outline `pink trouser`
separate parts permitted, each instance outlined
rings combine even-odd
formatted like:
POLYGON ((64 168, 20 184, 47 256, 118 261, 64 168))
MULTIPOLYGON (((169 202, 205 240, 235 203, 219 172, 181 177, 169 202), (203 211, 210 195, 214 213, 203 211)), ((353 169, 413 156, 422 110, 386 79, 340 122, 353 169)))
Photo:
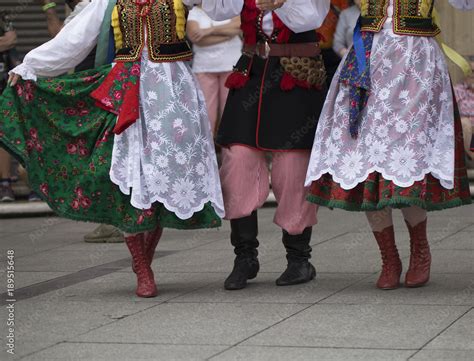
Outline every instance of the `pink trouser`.
MULTIPOLYGON (((270 181, 270 174, 265 156, 265 152, 239 145, 234 145, 222 150, 222 166, 220 171, 226 215, 226 219, 236 219, 248 216, 255 210, 262 207, 269 195, 270 181)), ((316 215, 317 211, 317 206, 305 200, 309 190, 303 186, 311 152, 289 151, 287 152, 273 152, 271 179, 272 188, 278 204, 274 220, 276 224, 292 235, 301 234, 305 228, 315 225, 317 221, 316 215)))
POLYGON ((216 134, 217 122, 222 115, 229 91, 225 84, 226 81, 231 72, 219 72, 215 73, 195 73, 204 95, 211 125, 212 134, 216 134))

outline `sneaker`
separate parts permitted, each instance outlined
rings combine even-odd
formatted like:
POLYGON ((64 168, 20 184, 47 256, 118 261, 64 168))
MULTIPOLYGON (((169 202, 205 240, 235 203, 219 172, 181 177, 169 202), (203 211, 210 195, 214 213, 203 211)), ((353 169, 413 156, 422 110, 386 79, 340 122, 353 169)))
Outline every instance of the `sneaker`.
POLYGON ((37 202, 41 201, 41 199, 37 193, 33 191, 31 192, 30 193, 28 197, 28 201, 31 202, 37 202))
POLYGON ((89 233, 84 236, 84 241, 88 243, 120 243, 124 242, 124 237, 122 232, 113 226, 102 224, 96 228, 96 229, 89 233))
POLYGON ((0 185, 0 202, 13 202, 15 199, 15 197, 12 189, 10 185, 0 185))

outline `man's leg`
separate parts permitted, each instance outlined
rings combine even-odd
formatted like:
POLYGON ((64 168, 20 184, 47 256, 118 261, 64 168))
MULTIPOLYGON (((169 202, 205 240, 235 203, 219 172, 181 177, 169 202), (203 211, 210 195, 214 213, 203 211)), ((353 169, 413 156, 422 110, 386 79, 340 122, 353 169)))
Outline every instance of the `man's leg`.
POLYGON ((289 151, 289 152, 274 153, 272 165, 272 186, 278 205, 274 220, 274 222, 282 228, 283 236, 283 243, 287 252, 288 267, 276 282, 278 286, 293 285, 308 282, 315 278, 316 274, 315 268, 309 261, 312 249, 310 245, 312 228, 317 222, 317 206, 305 200, 309 190, 303 186, 310 157, 310 152, 289 151))
POLYGON ((267 165, 265 161, 264 153, 244 146, 235 145, 228 148, 222 148, 222 156, 221 179, 223 191, 226 217, 231 223, 231 240, 236 256, 233 270, 225 282, 225 289, 230 290, 237 290, 246 287, 248 280, 255 278, 259 270, 258 253, 257 249, 259 244, 257 238, 258 232, 257 209, 263 205, 269 195, 269 177, 267 165))

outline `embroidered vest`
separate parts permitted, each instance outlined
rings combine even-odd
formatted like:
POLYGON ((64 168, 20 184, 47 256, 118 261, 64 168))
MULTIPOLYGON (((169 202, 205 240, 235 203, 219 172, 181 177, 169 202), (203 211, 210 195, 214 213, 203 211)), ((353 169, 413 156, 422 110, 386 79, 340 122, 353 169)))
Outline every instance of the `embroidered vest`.
MULTIPOLYGON (((245 0, 243 9, 241 15, 241 27, 244 37, 244 44, 252 46, 261 43, 276 43, 281 44, 294 43, 314 43, 318 42, 318 36, 315 30, 299 33, 292 32, 281 20, 275 12, 272 13, 274 26, 273 33, 269 37, 262 29, 264 13, 257 8, 255 0, 245 0)), ((282 71, 280 82, 281 89, 288 92, 297 86, 307 89, 323 89, 326 79, 326 72, 323 61, 322 56, 320 55, 314 58, 298 57, 281 57, 278 63, 282 71)), ((244 51, 243 55, 235 67, 233 72, 228 78, 226 82, 226 86, 231 89, 237 89, 244 88, 248 83, 254 62, 259 56, 254 54, 249 54, 244 51)), ((265 77, 265 70, 260 76, 265 77)))
POLYGON ((146 41, 150 60, 157 62, 170 62, 188 60, 192 59, 192 51, 189 45, 185 39, 185 28, 186 18, 185 9, 181 0, 157 0, 153 1, 148 13, 146 10, 147 6, 141 8, 136 4, 136 0, 117 0, 117 4, 114 10, 115 17, 118 17, 119 29, 114 28, 117 49, 115 62, 126 62, 139 60, 146 41))
MULTIPOLYGON (((440 30, 434 22, 433 17, 434 0, 393 0, 394 11, 393 18, 393 29, 394 33, 402 35, 427 36, 433 37, 439 34, 440 30)), ((361 23, 363 31, 378 32, 382 29, 387 17, 387 10, 390 4, 390 0, 362 0, 361 7, 361 23)))

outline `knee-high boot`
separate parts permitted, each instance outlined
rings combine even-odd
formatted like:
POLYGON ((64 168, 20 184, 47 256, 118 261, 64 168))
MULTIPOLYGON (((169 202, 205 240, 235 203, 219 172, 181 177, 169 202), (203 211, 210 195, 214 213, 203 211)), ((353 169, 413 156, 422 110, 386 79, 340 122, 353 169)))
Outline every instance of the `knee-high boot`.
POLYGON ((140 233, 135 235, 126 236, 125 241, 130 252, 131 253, 137 279, 137 287, 136 292, 137 296, 145 298, 155 297, 158 293, 155 282, 153 272, 146 257, 145 250, 144 233, 140 233))
POLYGON ((234 251, 236 255, 234 263, 234 267, 231 273, 225 281, 224 287, 228 290, 237 290, 245 288, 247 285, 247 281, 256 277, 259 270, 258 252, 257 250, 259 243, 257 239, 258 231, 258 224, 257 211, 254 211, 250 216, 238 219, 231 220, 231 243, 234 247, 234 251))
POLYGON ((316 277, 316 271, 314 266, 308 261, 311 257, 312 248, 311 248, 310 244, 312 232, 312 227, 309 227, 304 230, 302 234, 296 235, 290 235, 287 231, 283 230, 283 235, 282 240, 287 252, 287 259, 288 263, 287 268, 283 273, 276 281, 276 286, 286 286, 300 284, 308 282, 312 280, 316 277))
POLYGON ((389 290, 398 288, 400 285, 400 278, 402 270, 402 265, 395 241, 394 227, 390 226, 379 232, 373 232, 378 244, 381 254, 383 264, 381 273, 376 285, 379 289, 389 290))
MULTIPOLYGON (((160 227, 158 227, 154 230, 146 233, 144 237, 144 250, 147 261, 150 266, 152 264, 156 248, 160 240, 163 233, 163 229, 160 227)), ((134 263, 132 263, 132 269, 136 274, 136 268, 134 263)))
POLYGON ((410 248, 411 252, 409 269, 406 274, 405 283, 406 287, 420 287, 424 285, 430 280, 431 256, 429 244, 427 237, 427 220, 426 220, 413 227, 407 222, 406 222, 410 235, 410 248))

